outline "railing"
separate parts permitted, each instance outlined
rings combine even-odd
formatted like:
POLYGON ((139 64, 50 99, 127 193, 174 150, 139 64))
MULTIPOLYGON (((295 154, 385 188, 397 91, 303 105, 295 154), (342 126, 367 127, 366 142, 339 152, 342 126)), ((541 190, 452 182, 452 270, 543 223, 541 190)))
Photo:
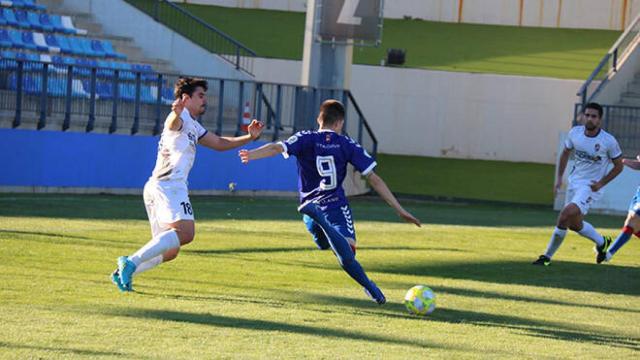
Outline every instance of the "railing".
POLYGON ((592 73, 581 87, 577 94, 580 98, 583 105, 593 100, 594 96, 605 86, 608 81, 615 73, 626 58, 638 43, 638 36, 640 33, 640 15, 638 15, 622 35, 605 55, 592 73))
MULTIPOLYGON (((640 137, 637 135, 640 134, 640 107, 612 105, 603 105, 603 113, 601 127, 610 133, 618 140, 619 144, 622 149, 624 157, 631 157, 635 158, 640 152, 640 137)), ((583 112, 583 104, 577 103, 574 108, 574 118, 579 120, 573 124, 575 125, 580 123, 578 116, 583 112)))
MULTIPOLYGON (((135 72, 96 67, 89 67, 5 59, 0 59, 0 126, 5 127, 79 131, 124 134, 159 134, 162 129, 162 122, 170 110, 173 99, 173 86, 179 75, 139 71, 135 72)), ((262 138, 273 140, 283 139, 300 130, 317 128, 316 117, 321 102, 329 98, 340 99, 347 108, 345 131, 360 143, 374 156, 377 151, 377 141, 354 97, 348 90, 315 88, 293 85, 213 78, 207 78, 209 85, 207 93, 207 110, 199 120, 206 127, 218 134, 232 135, 240 133, 243 123, 243 112, 248 102, 252 117, 264 120, 268 126, 262 138)))
POLYGON ((234 65, 236 69, 244 71, 249 74, 253 75, 253 59, 256 55, 256 53, 228 35, 189 12, 178 5, 166 0, 125 0, 130 4, 153 17, 157 21, 167 26, 178 33, 181 34, 205 49, 219 56, 234 65))

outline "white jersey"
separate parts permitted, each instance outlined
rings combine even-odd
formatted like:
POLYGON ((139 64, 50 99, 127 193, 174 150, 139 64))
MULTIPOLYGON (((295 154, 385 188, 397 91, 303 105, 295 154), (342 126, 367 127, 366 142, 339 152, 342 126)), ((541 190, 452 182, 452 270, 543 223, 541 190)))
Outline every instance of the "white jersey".
POLYGON ((569 175, 569 186, 588 185, 595 181, 599 181, 607 172, 611 160, 618 158, 623 154, 617 141, 612 135, 601 129, 598 134, 592 137, 585 135, 585 126, 575 126, 570 130, 565 142, 566 149, 574 150, 573 166, 569 175))
POLYGON ((196 145, 199 139, 207 133, 207 130, 202 127, 196 120, 192 118, 188 110, 184 109, 180 117, 182 120, 182 127, 177 132, 164 127, 158 146, 158 151, 156 164, 152 174, 149 180, 164 181, 182 181, 186 182, 194 161, 196 152, 196 145))

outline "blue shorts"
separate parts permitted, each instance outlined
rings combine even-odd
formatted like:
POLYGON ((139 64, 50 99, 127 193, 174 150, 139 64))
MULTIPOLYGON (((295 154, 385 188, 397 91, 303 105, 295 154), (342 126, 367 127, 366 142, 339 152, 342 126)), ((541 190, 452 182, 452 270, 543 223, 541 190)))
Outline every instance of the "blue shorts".
POLYGON ((637 191, 630 204, 629 209, 630 212, 634 212, 637 214, 635 215, 640 215, 640 187, 638 187, 637 191))
MULTIPOLYGON (((328 222, 342 234, 346 238, 355 253, 356 236, 352 214, 349 205, 345 205, 333 209, 327 210, 323 213, 326 215, 328 222)), ((319 249, 324 250, 329 249, 330 245, 325 234, 319 225, 315 223, 315 221, 305 214, 303 220, 314 241, 319 249)))

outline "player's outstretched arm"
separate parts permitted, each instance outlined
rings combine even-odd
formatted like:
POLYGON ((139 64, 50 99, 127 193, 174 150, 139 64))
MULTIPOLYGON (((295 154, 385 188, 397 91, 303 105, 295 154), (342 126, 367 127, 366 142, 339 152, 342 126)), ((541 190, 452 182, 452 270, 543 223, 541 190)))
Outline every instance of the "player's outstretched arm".
POLYGON ((254 119, 248 127, 249 134, 237 137, 221 137, 209 132, 200 139, 198 143, 209 148, 219 151, 224 151, 236 148, 244 145, 256 139, 261 135, 264 128, 264 124, 258 120, 254 119))
POLYGON ((176 99, 172 104, 172 111, 167 118, 165 122, 165 128, 166 128, 172 131, 179 131, 182 127, 182 120, 180 117, 184 109, 187 99, 186 93, 185 95, 184 93, 181 99, 176 99))
POLYGON ((415 217, 410 213, 403 208, 383 180, 383 179, 373 172, 368 175, 367 179, 369 183, 376 191, 391 207, 395 209, 399 216, 409 223, 412 223, 419 227, 421 226, 421 222, 415 217))
POLYGON ((554 196, 558 191, 562 185, 564 172, 566 168, 569 158, 571 154, 571 149, 568 149, 565 147, 560 157, 559 161, 559 165, 558 167, 556 183, 554 185, 554 190, 553 188, 554 196))
POLYGON ((246 164, 251 160, 255 160, 263 158, 270 157, 280 154, 285 150, 281 144, 275 143, 268 143, 256 149, 250 150, 243 149, 239 151, 239 156, 242 162, 246 164))
POLYGON ((592 191, 597 191, 606 185, 616 177, 622 172, 624 166, 620 157, 613 160, 612 159, 613 167, 603 178, 596 182, 591 185, 592 191))
POLYGON ((623 159, 622 161, 623 165, 624 165, 634 170, 640 170, 640 155, 639 155, 635 158, 637 159, 623 159))

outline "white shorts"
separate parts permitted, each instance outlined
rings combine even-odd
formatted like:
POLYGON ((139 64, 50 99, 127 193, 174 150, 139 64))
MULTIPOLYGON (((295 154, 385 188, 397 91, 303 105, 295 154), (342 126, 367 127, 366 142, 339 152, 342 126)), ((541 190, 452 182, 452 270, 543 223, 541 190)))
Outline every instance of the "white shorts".
POLYGON ((181 220, 194 220, 193 210, 189 199, 187 185, 183 182, 149 180, 145 185, 143 194, 145 206, 148 216, 153 236, 166 229, 168 224, 181 220))
POLYGON ((572 202, 577 205, 583 215, 587 215, 590 208, 596 201, 600 199, 602 195, 602 191, 594 192, 592 191, 589 185, 583 184, 585 185, 570 186, 567 191, 565 206, 572 202))

